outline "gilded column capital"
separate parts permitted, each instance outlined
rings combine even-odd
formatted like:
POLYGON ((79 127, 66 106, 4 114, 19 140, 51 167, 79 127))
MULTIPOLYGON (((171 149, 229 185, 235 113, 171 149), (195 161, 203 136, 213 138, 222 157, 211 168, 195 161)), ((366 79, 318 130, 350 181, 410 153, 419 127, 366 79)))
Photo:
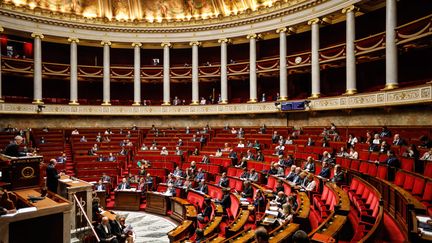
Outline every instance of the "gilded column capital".
POLYGON ((44 37, 45 36, 41 33, 37 33, 35 32, 31 34, 31 37, 34 38, 38 38, 43 39, 44 37))
POLYGON ((224 43, 228 44, 231 43, 231 39, 227 38, 221 38, 223 39, 219 39, 218 42, 219 43, 224 43))
POLYGON ((172 47, 172 44, 168 42, 164 42, 160 44, 162 45, 160 46, 165 47, 172 47))
POLYGON ((359 8, 354 5, 350 5, 350 6, 343 8, 342 11, 343 14, 350 12, 355 12, 359 11, 359 8))
POLYGON ((202 43, 198 41, 193 41, 188 44, 191 46, 198 46, 198 47, 202 45, 202 43))
POLYGON ((308 21, 308 25, 319 24, 323 21, 319 18, 315 18, 313 19, 312 19, 308 21))
POLYGON ((277 34, 287 32, 288 30, 288 28, 286 27, 280 27, 282 28, 278 28, 276 31, 277 34))
POLYGON ((106 45, 111 46, 112 43, 109 41, 101 41, 101 45, 105 46, 106 45))
POLYGON ((74 43, 72 42, 79 43, 79 39, 74 37, 69 37, 68 40, 68 42, 74 43))
POLYGON ((141 47, 142 45, 142 43, 138 42, 134 42, 130 45, 133 47, 137 47, 135 46, 141 47))
POLYGON ((253 33, 254 34, 249 34, 245 37, 248 39, 259 39, 263 36, 261 34, 257 34, 253 33))
POLYGON ((1 25, 0 28, 0 33, 4 32, 4 29, 1 25))

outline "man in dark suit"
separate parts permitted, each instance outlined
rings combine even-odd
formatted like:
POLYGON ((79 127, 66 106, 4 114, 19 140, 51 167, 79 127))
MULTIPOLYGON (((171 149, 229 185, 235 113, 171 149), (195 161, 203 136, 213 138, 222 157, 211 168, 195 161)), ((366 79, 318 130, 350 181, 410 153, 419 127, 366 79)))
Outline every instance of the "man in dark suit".
POLYGON ((242 197, 245 198, 252 198, 253 196, 253 190, 250 182, 249 181, 245 181, 244 184, 244 188, 242 193, 241 194, 242 197))
POLYGON ((105 185, 103 184, 102 180, 99 180, 97 185, 95 186, 95 190, 98 191, 105 191, 106 189, 105 185))
POLYGON ((229 186, 229 180, 226 175, 226 172, 223 172, 221 176, 219 181, 218 186, 223 187, 225 188, 229 186))
POLYGON ((109 221, 107 217, 103 217, 101 223, 101 224, 96 227, 96 231, 102 243, 103 242, 118 243, 118 241, 115 235, 113 235, 109 221))
POLYGON ((121 190, 130 189, 130 185, 127 183, 127 179, 125 178, 123 178, 122 181, 123 182, 119 184, 117 188, 119 190, 121 190))
POLYGON ((394 136, 393 145, 398 146, 402 146, 406 145, 405 141, 402 139, 401 139, 399 134, 395 134, 394 136))
POLYGON ((202 193, 207 194, 208 194, 208 188, 206 184, 205 185, 205 180, 203 180, 205 179, 201 180, 197 188, 194 189, 202 193))
POLYGON ((331 182, 333 182, 337 184, 340 184, 344 182, 344 172, 343 172, 341 167, 338 163, 336 166, 335 164, 334 171, 334 175, 332 179, 331 178, 331 182))
POLYGON ((111 179, 110 176, 109 176, 105 173, 103 173, 101 178, 102 182, 107 183, 111 183, 111 179))
POLYGON ((319 174, 320 177, 329 179, 330 177, 330 167, 329 167, 327 162, 322 162, 322 169, 320 173, 319 174))
POLYGON ((58 179, 64 174, 60 173, 60 175, 55 168, 56 162, 56 160, 55 159, 51 159, 46 169, 46 182, 48 190, 52 192, 57 193, 58 179))
POLYGON ((27 156, 27 154, 25 152, 21 151, 19 147, 22 143, 24 138, 18 135, 14 138, 14 142, 11 143, 6 146, 4 154, 8 156, 15 157, 20 157, 27 156))
POLYGON ((201 163, 209 164, 210 163, 210 159, 209 159, 208 155, 203 155, 203 157, 201 161, 201 163))
POLYGON ((387 153, 388 157, 385 161, 385 162, 388 166, 397 167, 397 169, 400 165, 400 163, 398 159, 395 155, 394 151, 390 150, 387 153))
POLYGON ((224 212, 226 213, 226 209, 230 207, 231 206, 231 202, 230 193, 229 195, 230 190, 225 188, 223 190, 223 196, 221 201, 220 202, 220 203, 222 207, 224 212))

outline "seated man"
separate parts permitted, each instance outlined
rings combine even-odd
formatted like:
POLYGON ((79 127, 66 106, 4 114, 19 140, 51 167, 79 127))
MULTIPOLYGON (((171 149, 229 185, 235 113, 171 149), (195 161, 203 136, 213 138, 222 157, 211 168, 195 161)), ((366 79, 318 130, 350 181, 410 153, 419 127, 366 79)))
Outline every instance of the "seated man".
POLYGON ((284 173, 284 169, 277 163, 274 164, 276 171, 277 169, 277 172, 276 176, 281 177, 283 177, 285 172, 284 173))
POLYGON ((220 205, 222 206, 224 214, 226 214, 228 208, 230 208, 231 204, 230 190, 226 188, 225 188, 222 190, 223 194, 222 199, 220 201, 216 199, 216 202, 221 204, 220 205))
POLYGON ((199 183, 198 187, 194 189, 197 190, 199 192, 206 194, 208 194, 208 188, 206 184, 205 185, 205 180, 201 180, 199 183))
POLYGON ((166 191, 164 194, 164 195, 169 196, 175 197, 176 195, 176 191, 173 184, 171 183, 169 183, 166 191))
POLYGON ((223 172, 217 185, 221 187, 224 187, 225 188, 229 186, 229 180, 227 176, 226 177, 226 172, 223 172))
POLYGON ((122 179, 122 183, 119 184, 117 188, 119 190, 123 190, 130 189, 130 185, 127 183, 127 179, 125 177, 122 179))
POLYGON ((396 156, 394 152, 395 151, 389 150, 387 153, 388 157, 385 161, 384 163, 385 163, 389 166, 399 168, 400 164, 400 162, 398 158, 396 156))
POLYGON ((168 155, 168 151, 166 147, 163 147, 161 151, 160 150, 160 155, 164 155, 164 156, 168 155))
POLYGON ((338 163, 336 166, 335 164, 334 171, 334 175, 332 179, 331 178, 331 182, 338 184, 340 184, 344 182, 344 171, 343 173, 342 168, 338 163))
POLYGON ((99 180, 97 185, 95 186, 95 190, 98 191, 105 191, 106 189, 105 185, 103 184, 102 180, 99 180))
POLYGON ((206 223, 210 220, 212 211, 211 200, 211 198, 205 198, 203 208, 201 212, 197 215, 197 220, 201 223, 206 223))
POLYGON ((247 181, 245 181, 244 184, 243 192, 241 193, 241 197, 246 198, 252 198, 253 196, 253 190, 251 184, 251 182, 247 181))
POLYGON ((205 179, 205 174, 202 170, 202 168, 198 168, 194 179, 197 183, 198 182, 205 179))
POLYGON ((111 183, 111 179, 110 176, 109 176, 104 172, 102 175, 101 179, 103 183, 111 183))
POLYGON ((210 157, 209 159, 208 155, 203 155, 201 162, 202 163, 209 164, 210 162, 210 157))
POLYGON ((255 183, 258 182, 259 178, 259 174, 256 172, 254 168, 253 167, 250 171, 249 175, 248 180, 255 183))
POLYGON ((395 134, 394 136, 393 145, 398 146, 402 146, 406 145, 405 141, 402 139, 401 139, 399 134, 395 134))
POLYGON ((292 165, 290 169, 290 171, 287 176, 286 179, 287 180, 293 182, 293 180, 297 177, 296 170, 297 167, 294 165, 292 165))
POLYGON ((249 177, 249 171, 248 173, 246 166, 245 168, 244 166, 243 171, 239 178, 243 180, 247 180, 249 177))
POLYGON ((321 171, 318 176, 322 178, 324 178, 329 179, 330 177, 330 168, 327 162, 323 161, 322 163, 322 167, 321 171))
POLYGON ((287 196, 286 196, 284 191, 279 191, 277 195, 273 201, 274 202, 281 208, 283 204, 285 204, 287 201, 287 196))
POLYGON ((109 223, 109 219, 107 217, 103 217, 101 223, 101 224, 96 227, 96 231, 98 235, 98 236, 102 242, 105 242, 118 243, 118 241, 116 237, 112 232, 111 227, 109 223))
POLYGON ((57 163, 65 163, 67 159, 66 153, 64 153, 56 159, 57 163))

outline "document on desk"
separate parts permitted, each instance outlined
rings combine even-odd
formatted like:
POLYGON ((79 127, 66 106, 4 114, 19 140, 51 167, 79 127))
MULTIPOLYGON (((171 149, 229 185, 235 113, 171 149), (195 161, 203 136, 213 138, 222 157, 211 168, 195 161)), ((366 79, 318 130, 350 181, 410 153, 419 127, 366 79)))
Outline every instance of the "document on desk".
POLYGON ((266 209, 265 214, 271 215, 276 217, 278 215, 278 211, 273 211, 267 210, 266 209))
POLYGON ((72 180, 70 179, 60 179, 59 181, 63 182, 64 183, 72 182, 72 180))

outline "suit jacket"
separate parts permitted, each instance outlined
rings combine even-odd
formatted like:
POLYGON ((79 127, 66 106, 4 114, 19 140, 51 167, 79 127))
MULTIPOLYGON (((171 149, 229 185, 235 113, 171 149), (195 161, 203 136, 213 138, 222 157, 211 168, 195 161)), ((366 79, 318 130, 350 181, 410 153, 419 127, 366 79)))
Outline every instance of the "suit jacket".
POLYGON ((398 159, 395 157, 390 157, 386 159, 385 163, 389 166, 395 167, 399 167, 400 164, 398 159))
POLYGON ((227 187, 229 186, 229 182, 228 178, 223 178, 221 177, 218 185, 222 187, 227 187))
POLYGON ((97 191, 105 191, 106 189, 105 185, 102 184, 102 185, 97 184, 95 188, 97 191))
POLYGON ((324 168, 322 168, 321 173, 320 171, 319 176, 323 177, 324 178, 330 178, 330 168, 328 167, 324 168))
POLYGON ((342 171, 334 175, 333 179, 332 177, 332 182, 336 183, 340 183, 344 181, 344 174, 342 171))
POLYGON ((15 143, 11 143, 7 145, 4 152, 5 155, 13 157, 19 157, 26 156, 26 153, 20 151, 19 145, 18 145, 15 143))
POLYGON ((257 172, 253 173, 255 174, 249 174, 249 178, 248 178, 250 181, 257 182, 259 178, 259 176, 257 172))
POLYGON ((220 203, 224 210, 225 210, 231 206, 231 201, 230 194, 225 194, 222 199, 220 203))
POLYGON ((195 189, 205 194, 208 194, 208 186, 204 184, 205 185, 199 186, 195 189))
POLYGON ((308 172, 314 173, 315 171, 315 163, 309 163, 311 164, 306 164, 305 168, 303 169, 310 171, 308 172))
POLYGON ((296 177, 298 175, 294 172, 290 172, 286 178, 286 180, 291 181, 292 182, 296 177))
POLYGON ((201 163, 209 164, 210 163, 210 159, 207 157, 206 157, 202 159, 201 163))
POLYGON ((258 155, 256 159, 256 161, 264 161, 264 155, 258 155))
POLYGON ((242 197, 246 197, 251 198, 253 195, 253 190, 251 186, 247 187, 246 186, 243 190, 242 195, 242 197))
POLYGON ((120 183, 117 188, 118 189, 120 190, 123 189, 123 185, 125 184, 125 188, 128 189, 130 189, 130 185, 127 183, 120 183))
POLYGON ((60 177, 58 174, 58 173, 54 166, 49 165, 46 169, 47 186, 50 191, 57 193, 58 180, 60 177))
POLYGON ((102 243, 103 242, 110 242, 112 241, 108 239, 113 236, 112 229, 111 231, 111 226, 109 224, 107 225, 108 233, 107 233, 102 225, 103 224, 101 224, 96 227, 96 231, 102 243))
POLYGON ((393 145, 400 146, 406 145, 405 144, 404 140, 400 139, 393 141, 393 145))

